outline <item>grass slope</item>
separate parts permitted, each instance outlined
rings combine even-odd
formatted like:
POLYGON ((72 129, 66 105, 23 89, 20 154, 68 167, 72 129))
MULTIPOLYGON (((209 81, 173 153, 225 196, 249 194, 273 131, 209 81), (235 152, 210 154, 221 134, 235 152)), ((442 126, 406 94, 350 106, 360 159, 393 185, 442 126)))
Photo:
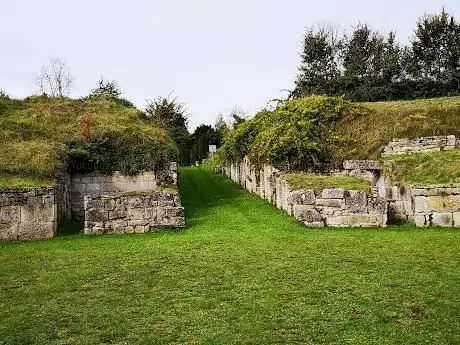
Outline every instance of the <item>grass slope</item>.
POLYGON ((393 163, 391 166, 384 166, 384 173, 389 176, 392 182, 396 184, 439 184, 460 183, 460 150, 454 150, 450 151, 445 151, 388 157, 384 159, 393 163))
POLYGON ((150 168, 153 163, 162 163, 171 161, 170 154, 176 149, 169 135, 164 129, 156 127, 141 117, 140 111, 134 108, 121 106, 115 102, 104 99, 84 100, 86 99, 52 98, 41 96, 34 96, 21 100, 0 97, 0 177, 6 185, 12 185, 21 180, 20 186, 25 183, 30 186, 36 186, 33 180, 53 178, 54 173, 64 166, 65 161, 72 167, 75 157, 84 157, 91 151, 89 162, 95 165, 104 166, 112 165, 117 169, 128 167, 140 170, 150 168), (147 167, 141 164, 148 162, 147 167))
POLYGON ((394 138, 415 138, 423 136, 442 135, 460 135, 460 97, 443 97, 445 98, 424 99, 408 101, 379 102, 371 103, 352 103, 345 115, 338 125, 336 134, 347 139, 346 143, 337 148, 336 156, 348 159, 359 159, 378 158, 381 148, 394 138))
POLYGON ((158 234, 96 237, 70 236, 46 241, 0 244, 0 344, 353 344, 452 344, 460 342, 460 272, 458 268, 460 237, 459 230, 396 228, 374 230, 307 230, 291 218, 241 189, 224 177, 196 168, 186 168, 181 171, 181 191, 189 223, 187 231, 158 234))

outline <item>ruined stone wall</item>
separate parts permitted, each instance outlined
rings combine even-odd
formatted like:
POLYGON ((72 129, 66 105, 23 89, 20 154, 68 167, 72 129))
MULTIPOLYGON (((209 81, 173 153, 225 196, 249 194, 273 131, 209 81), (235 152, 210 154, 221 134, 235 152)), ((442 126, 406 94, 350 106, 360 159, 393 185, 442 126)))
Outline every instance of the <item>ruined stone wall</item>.
POLYGON ((381 157, 386 157, 394 155, 401 155, 417 153, 432 152, 440 151, 445 150, 451 150, 456 149, 460 147, 460 140, 453 135, 447 136, 439 136, 423 137, 411 140, 406 138, 402 139, 395 139, 388 144, 384 149, 381 157))
POLYGON ((83 220, 85 215, 84 206, 84 195, 100 195, 106 193, 127 192, 153 190, 158 187, 156 176, 154 172, 146 172, 133 176, 129 176, 123 175, 119 172, 115 172, 110 175, 106 175, 96 172, 91 173, 73 175, 72 178, 71 185, 72 215, 77 219, 83 220))
POLYGON ((325 189, 321 191, 305 190, 292 191, 287 194, 287 202, 288 212, 307 226, 312 227, 385 227, 387 223, 387 203, 385 199, 368 195, 368 192, 356 191, 350 191, 338 188, 334 189, 325 189))
MULTIPOLYGON (((387 222, 387 201, 383 198, 369 195, 365 192, 353 191, 348 191, 341 189, 327 189, 322 191, 304 190, 292 190, 288 183, 280 178, 281 172, 272 166, 265 165, 258 171, 246 158, 241 164, 233 164, 229 167, 222 168, 221 172, 249 191, 260 196, 305 224, 310 227, 322 227, 326 226, 337 227, 385 227, 387 222)), ((357 175, 366 177, 371 181, 375 182, 380 173, 380 168, 377 163, 370 161, 362 162, 348 161, 346 169, 336 172, 336 174, 347 175, 357 175)))
POLYGON ((86 195, 84 200, 85 222, 84 233, 89 235, 104 234, 141 233, 156 231, 163 228, 180 228, 185 226, 184 210, 182 206, 179 194, 165 191, 158 190, 147 193, 119 193, 112 195, 102 195, 98 196, 90 195, 86 195))
POLYGON ((50 238, 56 233, 57 225, 57 206, 55 197, 56 193, 55 188, 6 188, 0 189, 0 240, 8 241, 50 238))
POLYGON ((460 184, 448 184, 444 185, 409 186, 403 187, 395 186, 388 189, 389 213, 390 218, 414 223, 418 227, 440 226, 441 227, 460 227, 460 184))

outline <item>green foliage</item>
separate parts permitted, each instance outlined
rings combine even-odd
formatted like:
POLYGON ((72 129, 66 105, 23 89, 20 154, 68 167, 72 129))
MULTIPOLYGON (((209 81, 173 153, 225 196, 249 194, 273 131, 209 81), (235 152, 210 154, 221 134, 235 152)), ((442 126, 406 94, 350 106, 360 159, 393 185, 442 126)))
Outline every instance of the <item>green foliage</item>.
POLYGON ((339 97, 333 98, 316 96, 286 102, 273 111, 265 110, 259 113, 252 119, 241 124, 225 138, 223 147, 219 150, 219 156, 223 162, 235 162, 240 161, 247 155, 256 164, 268 163, 283 169, 315 169, 328 162, 331 155, 329 147, 339 139, 333 133, 335 123, 340 119, 343 111, 348 103, 339 97))
POLYGON ((41 177, 26 175, 8 174, 2 173, 0 176, 0 188, 12 188, 35 187, 42 187, 53 186, 53 182, 52 180, 41 177))
POLYGON ((201 125, 196 128, 195 132, 191 135, 190 140, 191 144, 190 159, 192 164, 196 161, 200 161, 208 157, 209 145, 215 145, 219 146, 221 141, 220 135, 215 129, 210 126, 205 125, 201 125))
POLYGON ((126 107, 107 99, 75 100, 42 96, 33 96, 22 101, 0 99, 0 170, 0 174, 20 174, 49 177, 66 165, 75 170, 120 170, 126 173, 133 173, 166 164, 177 156, 177 150, 167 131, 154 126, 140 116, 140 112, 136 108, 126 107))
POLYGON ((386 36, 374 31, 366 24, 357 25, 349 35, 344 34, 342 39, 338 39, 337 29, 332 26, 316 29, 308 29, 304 38, 304 46, 301 55, 300 71, 290 98, 297 98, 317 94, 334 96, 341 95, 352 101, 375 101, 446 96, 460 94, 460 22, 443 10, 440 14, 426 15, 418 21, 414 38, 410 44, 403 47, 396 41, 396 32, 391 32, 386 36))
POLYGON ((347 190, 353 190, 364 191, 370 193, 371 191, 370 185, 366 182, 353 176, 334 176, 316 175, 308 173, 298 172, 300 173, 289 173, 281 175, 281 179, 286 180, 294 190, 307 189, 317 190, 320 191, 324 189, 335 188, 341 188, 347 190))
POLYGON ((91 91, 87 98, 88 99, 95 99, 112 101, 122 106, 129 107, 134 107, 133 103, 126 99, 121 96, 122 92, 118 84, 115 80, 109 81, 102 78, 98 82, 97 87, 91 91))
POLYGON ((384 173, 389 176, 392 182, 396 184, 406 185, 417 184, 439 184, 460 183, 460 150, 454 150, 452 151, 446 151, 397 156, 385 158, 385 160, 390 161, 392 165, 384 165, 384 173))
POLYGON ((187 126, 188 122, 188 117, 186 111, 185 105, 176 99, 170 99, 162 97, 159 97, 149 102, 146 109, 146 115, 149 121, 156 127, 162 128, 170 133, 171 136, 179 148, 179 159, 181 163, 185 163, 189 161, 189 134, 187 126))

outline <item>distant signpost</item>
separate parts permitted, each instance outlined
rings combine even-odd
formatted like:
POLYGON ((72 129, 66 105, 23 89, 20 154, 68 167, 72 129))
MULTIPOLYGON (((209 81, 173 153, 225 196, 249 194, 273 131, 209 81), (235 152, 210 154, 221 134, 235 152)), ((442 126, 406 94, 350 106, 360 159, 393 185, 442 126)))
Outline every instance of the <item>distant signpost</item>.
POLYGON ((213 154, 217 151, 217 146, 215 145, 209 145, 209 154, 210 152, 212 158, 213 154))

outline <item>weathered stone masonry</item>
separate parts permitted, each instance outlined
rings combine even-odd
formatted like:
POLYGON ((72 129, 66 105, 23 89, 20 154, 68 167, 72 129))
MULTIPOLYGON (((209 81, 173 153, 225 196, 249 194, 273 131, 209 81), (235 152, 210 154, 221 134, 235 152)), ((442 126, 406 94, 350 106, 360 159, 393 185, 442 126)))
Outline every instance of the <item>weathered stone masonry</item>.
POLYGON ((460 146, 460 140, 453 135, 447 136, 439 136, 423 137, 415 139, 409 139, 405 138, 401 139, 394 139, 385 147, 381 157, 386 157, 394 155, 402 155, 418 153, 433 152, 458 149, 460 146))
POLYGON ((50 238, 55 235, 57 227, 57 216, 56 189, 51 188, 30 188, 0 189, 0 240, 12 241, 15 240, 25 240, 46 238, 50 238))
MULTIPOLYGON (((306 190, 292 190, 288 183, 280 178, 281 172, 272 166, 265 165, 258 171, 247 158, 242 162, 222 169, 223 173, 249 191, 258 195, 294 217, 309 227, 322 227, 326 226, 337 227, 385 227, 387 222, 387 201, 383 198, 369 195, 365 192, 355 191, 348 191, 341 189, 327 189, 322 191, 306 190)), ((347 162, 346 169, 334 173, 344 175, 358 175, 374 182, 378 177, 380 172, 375 163, 370 161, 363 162, 347 162)))
POLYGON ((145 172, 135 176, 125 176, 117 172, 110 175, 104 175, 99 173, 79 174, 71 177, 63 172, 56 177, 56 187, 43 188, 0 189, 0 240, 10 241, 15 240, 49 238, 55 235, 59 221, 68 220, 72 217, 85 221, 85 234, 136 232, 145 232, 167 227, 183 227, 185 223, 184 214, 179 195, 173 192, 167 192, 158 185, 177 185, 177 167, 176 163, 172 163, 168 170, 153 172, 145 172))
POLYGON ((169 227, 180 228, 185 226, 184 212, 179 195, 171 192, 158 190, 149 192, 148 194, 136 193, 95 196, 86 195, 84 203, 85 215, 85 234, 109 234, 132 233, 142 233, 154 231, 162 228, 169 227))

